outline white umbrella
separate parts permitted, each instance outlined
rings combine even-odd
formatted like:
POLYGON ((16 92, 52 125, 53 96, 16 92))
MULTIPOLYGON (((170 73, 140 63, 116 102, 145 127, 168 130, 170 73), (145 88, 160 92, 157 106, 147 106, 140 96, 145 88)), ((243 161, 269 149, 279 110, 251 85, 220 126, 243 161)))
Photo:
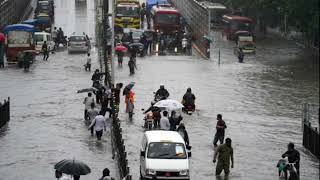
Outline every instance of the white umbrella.
POLYGON ((166 100, 162 100, 158 102, 154 105, 155 107, 164 108, 170 111, 173 111, 178 110, 183 108, 183 105, 179 102, 175 100, 169 99, 164 99, 166 100))

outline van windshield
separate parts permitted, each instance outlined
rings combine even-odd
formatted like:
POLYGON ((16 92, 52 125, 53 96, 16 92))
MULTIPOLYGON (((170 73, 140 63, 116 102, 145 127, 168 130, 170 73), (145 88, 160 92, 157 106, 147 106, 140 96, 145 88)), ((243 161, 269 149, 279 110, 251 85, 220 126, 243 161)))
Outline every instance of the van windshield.
POLYGON ((150 143, 148 148, 147 157, 147 158, 154 159, 186 159, 187 157, 184 144, 180 143, 162 142, 156 142, 154 143, 150 143))

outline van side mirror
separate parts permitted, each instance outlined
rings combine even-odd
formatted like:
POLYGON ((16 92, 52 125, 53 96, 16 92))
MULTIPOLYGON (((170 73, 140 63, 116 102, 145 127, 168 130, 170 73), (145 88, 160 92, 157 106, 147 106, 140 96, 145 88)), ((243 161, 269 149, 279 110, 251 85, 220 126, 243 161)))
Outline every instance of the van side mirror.
POLYGON ((145 157, 145 151, 141 151, 140 154, 140 156, 145 157))
POLYGON ((188 156, 189 158, 192 157, 192 153, 190 152, 188 152, 188 156))

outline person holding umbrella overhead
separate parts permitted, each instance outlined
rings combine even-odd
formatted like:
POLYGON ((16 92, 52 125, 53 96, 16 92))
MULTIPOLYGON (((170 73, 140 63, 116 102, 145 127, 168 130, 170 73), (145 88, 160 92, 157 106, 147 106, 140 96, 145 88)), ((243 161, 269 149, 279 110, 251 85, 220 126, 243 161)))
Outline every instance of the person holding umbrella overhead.
POLYGON ((64 177, 62 173, 68 174, 73 176, 73 180, 79 180, 81 175, 86 175, 90 173, 91 173, 91 169, 84 163, 80 161, 73 160, 67 159, 65 159, 55 164, 54 168, 56 169, 56 178, 59 180, 71 180, 70 178, 64 177))
POLYGON ((127 49, 127 48, 120 43, 119 42, 115 48, 115 50, 118 56, 118 66, 122 67, 122 65, 124 53, 127 49))
POLYGON ((60 171, 56 170, 55 172, 55 176, 57 179, 58 180, 70 180, 72 179, 66 176, 60 171))

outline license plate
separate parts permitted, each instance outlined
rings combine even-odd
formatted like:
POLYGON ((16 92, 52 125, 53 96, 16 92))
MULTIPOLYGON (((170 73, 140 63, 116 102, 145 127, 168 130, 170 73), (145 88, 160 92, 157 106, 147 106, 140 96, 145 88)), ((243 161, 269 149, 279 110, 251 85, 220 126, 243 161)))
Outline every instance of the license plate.
POLYGON ((166 177, 170 177, 171 176, 170 172, 166 172, 165 175, 166 177))

